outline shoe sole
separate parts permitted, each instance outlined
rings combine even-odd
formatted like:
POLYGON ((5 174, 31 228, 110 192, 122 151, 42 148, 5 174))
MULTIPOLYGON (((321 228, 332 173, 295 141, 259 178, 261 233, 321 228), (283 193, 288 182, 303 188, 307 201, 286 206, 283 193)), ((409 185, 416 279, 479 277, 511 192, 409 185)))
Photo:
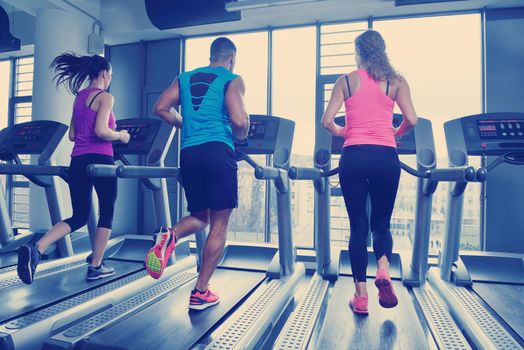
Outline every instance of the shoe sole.
POLYGON ((156 254, 155 248, 153 248, 147 253, 146 258, 146 269, 149 275, 154 278, 156 279, 160 278, 162 274, 164 269, 164 265, 163 261, 161 257, 159 258, 156 254))
POLYGON ((214 302, 204 303, 205 304, 192 305, 190 304, 188 309, 195 310, 201 311, 206 309, 210 307, 218 304, 219 302, 219 300, 218 300, 214 302))
POLYGON ((388 279, 383 278, 375 279, 375 285, 379 291, 379 304, 384 308, 392 308, 398 306, 398 298, 394 292, 393 287, 391 283, 388 279))
MULTIPOLYGON (((149 250, 146 256, 146 260, 145 262, 147 271, 150 276, 156 279, 160 278, 167 264, 167 259, 173 252, 174 248, 167 247, 165 252, 165 256, 160 256, 160 257, 156 255, 156 245, 149 250)), ((162 254, 163 247, 160 247, 160 254, 162 254)), ((169 244, 169 240, 167 240, 165 244, 169 244)))
POLYGON ((116 274, 115 270, 114 272, 106 274, 102 274, 95 277, 86 277, 87 282, 88 281, 92 281, 109 277, 110 277, 116 274))
POLYGON ((21 281, 26 284, 32 284, 33 280, 33 275, 31 267, 31 251, 30 247, 26 246, 20 246, 19 250, 17 270, 18 275, 21 281))

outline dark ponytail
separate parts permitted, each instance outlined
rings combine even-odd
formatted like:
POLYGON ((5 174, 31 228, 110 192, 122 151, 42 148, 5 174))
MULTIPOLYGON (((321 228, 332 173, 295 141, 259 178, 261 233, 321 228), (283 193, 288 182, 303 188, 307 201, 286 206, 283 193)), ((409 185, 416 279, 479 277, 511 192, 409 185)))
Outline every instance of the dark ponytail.
POLYGON ((64 53, 53 60, 50 66, 55 72, 56 74, 52 80, 56 80, 56 85, 65 84, 68 90, 76 96, 86 79, 93 80, 97 78, 101 71, 108 70, 110 69, 110 65, 106 58, 97 55, 91 56, 80 56, 73 53, 64 53))

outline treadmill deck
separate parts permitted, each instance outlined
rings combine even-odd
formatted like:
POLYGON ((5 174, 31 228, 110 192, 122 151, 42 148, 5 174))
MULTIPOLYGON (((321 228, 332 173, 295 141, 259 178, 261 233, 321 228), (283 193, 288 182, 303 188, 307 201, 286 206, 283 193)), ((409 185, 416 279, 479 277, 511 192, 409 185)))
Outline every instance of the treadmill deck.
POLYGON ((398 306, 392 309, 384 309, 378 304, 377 291, 371 280, 368 280, 369 306, 369 316, 355 315, 349 307, 349 300, 354 292, 353 278, 340 276, 332 292, 324 322, 317 343, 312 346, 316 349, 415 349, 419 350, 428 349, 428 340, 425 335, 416 312, 409 292, 404 288, 401 282, 393 281, 399 301, 398 306))
POLYGON ((475 282, 473 286, 473 290, 516 332, 521 339, 521 342, 524 343, 524 323, 522 322, 524 319, 524 301, 522 298, 524 295, 524 285, 513 285, 493 283, 487 283, 475 282))
POLYGON ((143 264, 136 262, 112 260, 108 260, 108 265, 114 267, 116 271, 115 275, 110 277, 93 281, 86 281, 87 264, 83 264, 66 271, 56 273, 40 278, 34 280, 33 284, 29 285, 21 284, 8 288, 2 290, 2 306, 0 309, 0 321, 3 322, 24 313, 29 312, 47 305, 73 296, 114 280, 143 269, 143 264))
POLYGON ((211 287, 220 297, 220 303, 203 311, 188 310, 189 297, 194 284, 190 283, 176 290, 161 300, 116 324, 91 335, 88 339, 79 343, 79 347, 83 349, 141 349, 170 349, 188 349, 212 328, 251 291, 265 279, 265 273, 223 269, 217 269, 211 280, 211 287))

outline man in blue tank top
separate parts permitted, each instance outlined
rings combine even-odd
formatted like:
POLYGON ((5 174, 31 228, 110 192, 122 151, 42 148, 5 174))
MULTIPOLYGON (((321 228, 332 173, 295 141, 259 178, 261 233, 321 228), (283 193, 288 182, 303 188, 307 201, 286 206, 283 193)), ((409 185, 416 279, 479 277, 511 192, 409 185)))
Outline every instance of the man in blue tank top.
POLYGON ((213 41, 210 50, 210 65, 180 74, 169 88, 162 93, 154 108, 154 112, 165 121, 181 130, 180 172, 190 215, 183 218, 172 228, 157 235, 156 244, 146 255, 146 267, 152 277, 159 278, 163 271, 178 239, 202 230, 210 223, 210 230, 205 244, 199 277, 190 297, 189 309, 203 310, 219 302, 219 297, 208 288, 209 281, 222 255, 225 246, 228 222, 233 208, 237 207, 238 198, 237 167, 233 139, 233 135, 240 139, 245 139, 249 130, 249 119, 244 102, 245 85, 241 77, 233 73, 236 55, 236 47, 232 41, 223 36, 213 41), (173 108, 181 106, 181 115, 173 108))

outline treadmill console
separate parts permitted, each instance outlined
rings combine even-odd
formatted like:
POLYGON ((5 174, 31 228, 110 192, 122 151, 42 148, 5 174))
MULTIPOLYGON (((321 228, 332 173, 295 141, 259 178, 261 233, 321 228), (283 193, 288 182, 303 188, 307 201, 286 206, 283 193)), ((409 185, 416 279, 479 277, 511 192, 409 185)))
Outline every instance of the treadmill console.
MULTIPOLYGON (((412 129, 406 134, 397 140, 397 150, 398 154, 409 155, 416 154, 416 145, 415 134, 412 129)), ((332 137, 332 154, 341 154, 344 142, 344 139, 341 137, 332 137)), ((394 114, 393 118, 392 127, 399 127, 403 119, 402 114, 394 114)), ((345 126, 345 118, 346 117, 343 116, 335 118, 335 123, 340 126, 345 126)))
POLYGON ((290 120, 274 116, 258 115, 250 115, 250 128, 246 140, 235 140, 235 150, 247 154, 269 154, 273 155, 273 163, 275 167, 284 168, 288 168, 291 155, 291 150, 293 139, 295 122, 290 120))
POLYGON ((0 133, 0 159, 5 160, 10 160, 18 155, 41 154, 44 161, 48 159, 54 151, 64 136, 68 129, 67 125, 54 121, 48 121, 43 120, 39 121, 32 121, 13 125, 4 129, 0 133))
POLYGON ((504 119, 500 120, 477 120, 478 131, 480 139, 515 139, 520 140, 524 139, 524 119, 504 119))
POLYGON ((512 113, 504 112, 502 113, 487 113, 468 116, 449 121, 445 123, 445 127, 446 137, 449 149, 459 149, 466 148, 465 152, 469 155, 501 155, 513 152, 524 152, 524 113, 512 113))
POLYGON ((250 128, 248 133, 248 137, 244 140, 235 139, 235 149, 246 154, 274 154, 276 150, 283 147, 291 151, 295 123, 290 120, 278 117, 262 115, 250 115, 250 128))
POLYGON ((131 137, 129 143, 125 144, 119 141, 114 141, 113 144, 114 151, 123 155, 130 155, 145 154, 149 153, 152 147, 163 122, 161 120, 155 119, 131 118, 133 119, 125 119, 117 121, 117 131, 123 130, 127 130, 131 137))

